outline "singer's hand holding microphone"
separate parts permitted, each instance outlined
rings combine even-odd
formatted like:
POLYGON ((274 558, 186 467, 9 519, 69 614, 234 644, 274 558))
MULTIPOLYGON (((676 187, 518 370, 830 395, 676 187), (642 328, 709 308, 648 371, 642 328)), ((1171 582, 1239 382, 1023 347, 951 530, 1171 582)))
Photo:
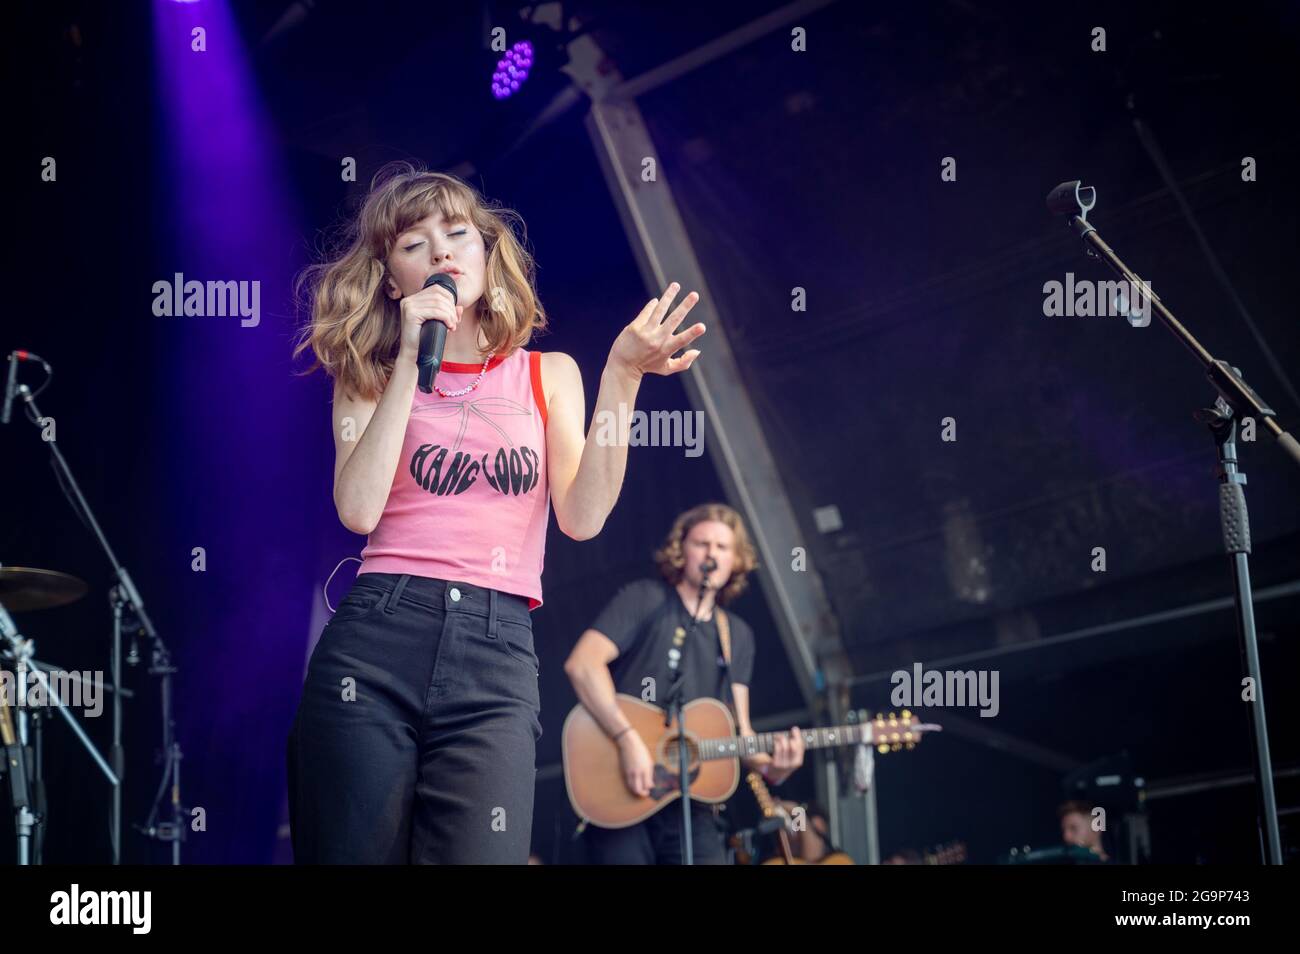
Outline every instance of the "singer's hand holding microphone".
POLYGON ((456 304, 450 291, 440 285, 429 285, 420 291, 400 299, 401 323, 401 337, 398 356, 403 360, 414 362, 420 351, 422 325, 431 320, 440 321, 450 330, 455 330, 463 313, 464 307, 456 304))

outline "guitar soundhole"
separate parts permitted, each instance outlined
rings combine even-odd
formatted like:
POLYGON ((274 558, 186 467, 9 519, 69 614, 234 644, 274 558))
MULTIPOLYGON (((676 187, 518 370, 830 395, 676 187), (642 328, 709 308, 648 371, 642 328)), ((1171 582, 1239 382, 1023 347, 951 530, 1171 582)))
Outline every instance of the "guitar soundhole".
MULTIPOLYGON (((663 749, 662 760, 664 765, 675 773, 679 770, 680 761, 679 742, 681 736, 675 736, 666 740, 663 749)), ((686 742, 687 748, 688 764, 694 766, 698 761, 698 748, 696 740, 688 737, 686 742)))
MULTIPOLYGON (((651 797, 658 801, 681 789, 681 780, 679 774, 679 760, 680 756, 678 736, 664 737, 659 741, 656 752, 657 756, 651 793, 651 797)), ((695 740, 688 737, 687 742, 688 767, 687 782, 688 788, 694 784, 699 774, 698 746, 695 740)))

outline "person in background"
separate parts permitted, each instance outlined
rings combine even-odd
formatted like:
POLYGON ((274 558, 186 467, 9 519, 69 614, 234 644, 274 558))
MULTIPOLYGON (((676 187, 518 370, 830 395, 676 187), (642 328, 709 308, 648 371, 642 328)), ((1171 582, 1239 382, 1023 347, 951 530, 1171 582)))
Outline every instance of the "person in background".
POLYGON ((1086 848, 1098 856, 1103 863, 1111 860, 1103 844, 1102 831, 1094 827, 1093 816, 1094 806, 1085 801, 1071 800, 1060 805, 1057 812, 1060 825, 1062 841, 1066 844, 1086 848))

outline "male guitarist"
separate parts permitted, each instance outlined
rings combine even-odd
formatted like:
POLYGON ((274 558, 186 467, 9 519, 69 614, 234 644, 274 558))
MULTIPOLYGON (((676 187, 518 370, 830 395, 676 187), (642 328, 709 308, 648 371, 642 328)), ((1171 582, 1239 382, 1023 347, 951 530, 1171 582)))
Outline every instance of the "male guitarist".
MULTIPOLYGON (((649 577, 624 585, 581 636, 564 667, 583 706, 618 745, 625 785, 642 798, 650 793, 654 762, 649 750, 616 703, 616 693, 624 693, 663 706, 672 678, 667 656, 681 632, 689 630, 692 617, 699 621, 680 649, 684 683, 683 703, 705 696, 731 702, 740 736, 755 734, 749 719, 749 684, 754 664, 754 642, 751 627, 733 614, 726 614, 729 649, 725 653, 716 620, 721 610, 743 592, 748 574, 757 566, 755 551, 740 515, 728 505, 714 503, 700 505, 679 515, 654 559, 664 582, 649 577), (710 559, 715 567, 706 574, 703 570, 710 559), (709 583, 700 601, 701 584, 709 583)), ((630 827, 613 829, 589 826, 585 835, 589 861, 598 864, 676 864, 681 862, 680 809, 661 811, 630 827)), ((742 760, 747 767, 761 772, 770 784, 779 784, 803 763, 804 743, 797 726, 775 739, 773 755, 759 754, 742 760)), ((692 844, 696 864, 725 864, 724 829, 712 805, 693 803, 692 844)))

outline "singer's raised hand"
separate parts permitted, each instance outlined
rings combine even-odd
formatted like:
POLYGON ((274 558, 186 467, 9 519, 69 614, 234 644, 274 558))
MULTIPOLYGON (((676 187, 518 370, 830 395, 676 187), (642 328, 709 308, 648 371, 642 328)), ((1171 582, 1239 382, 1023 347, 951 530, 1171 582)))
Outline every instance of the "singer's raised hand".
POLYGON ((679 334, 675 331, 700 297, 697 292, 690 292, 665 320, 665 315, 681 287, 674 281, 666 288, 662 297, 650 300, 633 321, 624 328, 615 341, 609 355, 610 363, 618 366, 638 377, 646 373, 669 375, 686 370, 701 353, 693 348, 678 357, 671 357, 674 353, 688 346, 706 331, 704 323, 696 323, 679 334))
POLYGON ((441 320, 451 332, 456 329, 465 307, 454 304, 452 293, 440 285, 432 285, 417 292, 402 298, 400 302, 401 318, 401 338, 398 353, 413 361, 419 352, 421 327, 427 320, 441 320))

